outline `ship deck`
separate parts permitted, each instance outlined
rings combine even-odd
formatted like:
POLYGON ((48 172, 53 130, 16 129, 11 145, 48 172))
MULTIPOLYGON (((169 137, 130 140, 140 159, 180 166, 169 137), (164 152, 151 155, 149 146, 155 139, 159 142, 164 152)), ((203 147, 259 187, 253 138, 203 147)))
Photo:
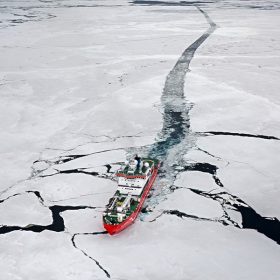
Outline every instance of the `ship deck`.
MULTIPOLYGON (((118 224, 117 211, 117 207, 121 205, 124 201, 126 197, 127 196, 123 196, 117 199, 116 206, 109 212, 111 213, 106 213, 106 214, 103 218, 108 222, 111 224, 118 224)), ((124 220, 128 218, 133 212, 135 212, 138 206, 139 202, 138 202, 134 200, 134 202, 130 204, 129 210, 128 208, 126 211, 124 220)))

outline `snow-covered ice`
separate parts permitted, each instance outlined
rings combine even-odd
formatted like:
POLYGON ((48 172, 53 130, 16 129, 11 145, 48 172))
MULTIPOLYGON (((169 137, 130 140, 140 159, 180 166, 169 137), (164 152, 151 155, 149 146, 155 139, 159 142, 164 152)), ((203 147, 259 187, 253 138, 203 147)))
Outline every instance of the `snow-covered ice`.
POLYGON ((0 224, 2 225, 15 226, 13 225, 22 226, 27 226, 30 224, 34 224, 47 225, 51 223, 52 219, 50 211, 40 203, 34 193, 22 193, 8 199, 4 202, 0 204, 0 224))
POLYGON ((1 279, 152 279, 185 279, 275 280, 279 278, 280 245, 279 178, 280 129, 279 90, 280 35, 279 24, 280 3, 276 0, 169 1, 83 0, 46 1, 26 0, 4 1, 0 2, 0 144, 1 169, 0 174, 0 259, 1 279), (163 161, 163 166, 142 212, 134 225, 115 236, 109 236, 102 227, 102 212, 116 188, 114 173, 127 158, 136 153, 155 156, 163 161), (106 163, 112 166, 111 172, 107 172, 106 163))

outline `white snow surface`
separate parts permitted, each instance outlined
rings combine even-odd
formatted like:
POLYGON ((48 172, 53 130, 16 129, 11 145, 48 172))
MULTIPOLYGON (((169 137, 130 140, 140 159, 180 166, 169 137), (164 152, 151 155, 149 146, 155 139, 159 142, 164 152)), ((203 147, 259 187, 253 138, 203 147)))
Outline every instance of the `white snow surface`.
POLYGON ((218 202, 199 196, 187 189, 179 189, 172 194, 163 202, 159 204, 160 209, 165 210, 174 210, 174 206, 178 211, 182 212, 197 216, 201 218, 213 218, 213 219, 221 217, 223 214, 222 208, 218 202))
POLYGON ((50 211, 39 202, 35 195, 31 193, 27 194, 28 193, 24 193, 10 198, 6 201, 0 204, 0 224, 3 225, 16 226, 14 225, 21 226, 27 226, 31 224, 47 225, 52 223, 52 219, 50 211))
POLYGON ((102 216, 102 210, 98 209, 82 209, 84 210, 74 211, 67 211, 62 213, 62 216, 65 220, 65 226, 67 230, 71 233, 84 233, 99 232, 103 231, 102 216))
POLYGON ((93 268, 93 264, 91 260, 85 257, 80 251, 73 248, 70 239, 72 238, 67 234, 60 234, 46 231, 39 234, 31 232, 26 233, 20 232, 14 232, 8 235, 1 237, 0 242, 2 250, 5 254, 1 253, 0 258, 1 278, 14 280, 17 279, 76 279, 80 278, 88 280, 91 279, 103 279, 103 272, 93 268))
POLYGON ((228 161, 229 163, 227 166, 218 170, 219 177, 229 191, 243 199, 261 215, 270 217, 272 216, 280 218, 279 205, 279 191, 278 184, 280 180, 280 175, 277 168, 280 164, 280 158, 277 156, 280 152, 280 143, 274 140, 268 141, 260 139, 244 138, 224 136, 216 136, 212 137, 200 138, 197 143, 201 147, 208 150, 211 153, 228 161))
MULTIPOLYGON (((146 202, 147 212, 141 213, 135 224, 116 236, 103 233, 102 212, 117 187, 112 173, 130 156, 158 140, 163 122, 164 109, 161 104, 161 96, 166 77, 184 50, 202 35, 210 26, 192 1, 185 5, 176 1, 168 1, 168 5, 147 2, 146 5, 133 5, 132 1, 118 0, 10 1, 2 0, 0 16, 0 144, 1 169, 0 174, 0 279, 18 280, 57 279, 77 280, 98 279, 139 279, 210 280, 214 279, 245 280, 279 279, 280 250, 277 243, 255 230, 222 225, 223 211, 220 202, 197 194, 188 188, 211 193, 226 192, 240 198, 262 216, 280 218, 279 201, 279 167, 280 140, 224 135, 208 135, 207 131, 242 133, 280 137, 279 79, 280 65, 279 32, 280 6, 277 0, 262 1, 258 0, 240 1, 230 0, 196 3, 217 24, 217 28, 196 51, 185 80, 185 98, 193 105, 190 114, 190 133, 177 148, 187 152, 180 158, 171 158, 171 162, 192 166, 198 163, 207 163, 217 167, 216 175, 225 187, 216 185, 212 174, 195 170, 186 170, 166 175, 178 189, 170 189, 170 181, 160 178, 156 180, 153 192, 146 202), (4 233, 5 226, 50 225, 53 220, 51 206, 69 207, 59 215, 66 229, 58 232, 47 230, 37 232, 16 230, 4 233), (166 212, 176 210, 186 215, 181 217, 166 212), (106 173, 107 163, 112 165, 111 173, 106 173), (33 193, 27 191, 40 192, 42 201, 33 193)), ((226 209, 230 218, 242 227, 241 214, 231 209, 226 209)))
POLYGON ((217 186, 213 180, 211 174, 203 173, 196 171, 190 171, 186 172, 182 172, 178 177, 177 175, 177 179, 174 183, 175 186, 193 188, 205 191, 210 191, 217 188, 217 186))
POLYGON ((107 269, 122 279, 130 279, 133 272, 133 279, 211 279, 215 278, 222 279, 226 278, 233 279, 263 279, 269 270, 270 279, 278 279, 278 262, 280 255, 279 248, 275 247, 272 242, 252 231, 241 232, 240 230, 225 228, 219 224, 207 222, 204 224, 193 221, 180 220, 176 217, 162 216, 157 223, 138 223, 128 229, 122 234, 115 237, 105 236, 78 235, 76 239, 77 245, 91 255, 98 259, 103 264, 107 264, 107 269), (104 251, 111 252, 104 255, 104 251))

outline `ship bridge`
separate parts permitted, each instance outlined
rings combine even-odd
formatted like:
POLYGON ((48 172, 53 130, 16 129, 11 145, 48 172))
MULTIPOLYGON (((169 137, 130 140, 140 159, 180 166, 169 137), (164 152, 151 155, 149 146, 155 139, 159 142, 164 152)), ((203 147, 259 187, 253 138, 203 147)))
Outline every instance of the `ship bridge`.
POLYGON ((136 165, 138 164, 133 161, 128 164, 122 169, 117 172, 116 175, 118 178, 118 188, 117 190, 122 194, 141 195, 141 194, 149 179, 151 174, 151 170, 152 164, 151 164, 147 161, 145 161, 138 166, 136 165))

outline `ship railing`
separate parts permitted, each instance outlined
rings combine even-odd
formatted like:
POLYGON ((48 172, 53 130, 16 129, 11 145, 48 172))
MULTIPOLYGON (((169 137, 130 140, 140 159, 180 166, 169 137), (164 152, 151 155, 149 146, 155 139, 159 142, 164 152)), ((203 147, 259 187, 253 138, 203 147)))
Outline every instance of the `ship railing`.
POLYGON ((128 179, 146 179, 146 175, 128 175, 124 173, 116 173, 116 176, 119 177, 124 177, 128 179))

